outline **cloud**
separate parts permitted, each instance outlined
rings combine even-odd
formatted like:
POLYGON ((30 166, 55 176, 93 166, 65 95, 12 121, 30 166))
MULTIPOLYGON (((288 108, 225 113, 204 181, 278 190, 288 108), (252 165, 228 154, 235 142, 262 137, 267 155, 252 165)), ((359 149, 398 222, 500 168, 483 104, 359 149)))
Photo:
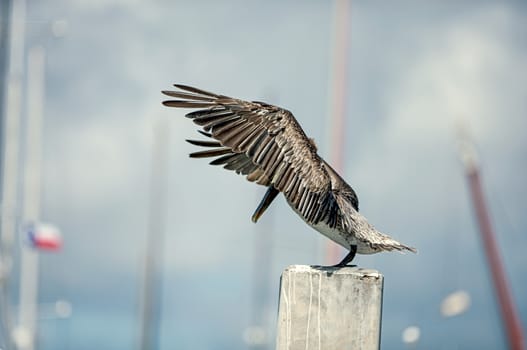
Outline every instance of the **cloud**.
MULTIPOLYGON (((475 142, 484 150, 495 147, 501 149, 499 155, 494 152, 490 155, 509 158, 511 153, 520 153, 525 146, 519 139, 518 126, 526 124, 517 106, 521 105, 521 95, 513 99, 509 95, 496 93, 496 87, 510 82, 514 86, 521 86, 525 80, 523 69, 525 52, 515 52, 507 40, 508 23, 516 23, 515 14, 501 7, 492 6, 483 9, 470 17, 451 24, 448 30, 442 31, 423 32, 421 40, 425 42, 426 49, 405 57, 405 63, 398 71, 389 85, 399 87, 395 90, 385 89, 381 98, 382 118, 376 125, 373 138, 365 140, 365 146, 353 168, 356 181, 377 184, 373 190, 379 195, 396 191, 421 178, 434 179, 452 170, 461 173, 461 164, 456 168, 457 154, 456 123, 458 119, 468 120, 475 142), (507 138, 513 139, 512 144, 502 142, 507 138), (513 74, 516 78, 511 80, 513 74)), ((440 203, 449 203, 447 193, 437 193, 446 186, 428 188, 436 197, 440 203)))

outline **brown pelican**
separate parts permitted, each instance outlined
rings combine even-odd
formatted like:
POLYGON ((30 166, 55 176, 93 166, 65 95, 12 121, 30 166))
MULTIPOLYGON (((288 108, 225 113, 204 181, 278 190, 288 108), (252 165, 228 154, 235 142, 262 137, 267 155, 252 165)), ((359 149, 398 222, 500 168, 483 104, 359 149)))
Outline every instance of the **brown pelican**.
POLYGON ((248 180, 269 188, 251 218, 255 223, 281 191, 292 209, 309 225, 333 241, 350 251, 337 266, 343 266, 351 262, 356 253, 365 254, 396 250, 400 251, 407 250, 416 252, 415 248, 404 245, 377 230, 358 211, 358 198, 354 191, 327 162, 318 155, 314 141, 307 137, 292 113, 279 107, 256 101, 249 102, 209 92, 185 85, 175 84, 177 91, 162 91, 162 93, 175 99, 164 101, 164 106, 199 109, 185 115, 203 129, 198 132, 214 140, 186 140, 191 144, 208 148, 189 155, 193 158, 217 157, 209 163, 215 165, 223 165, 224 168, 246 176, 248 180))

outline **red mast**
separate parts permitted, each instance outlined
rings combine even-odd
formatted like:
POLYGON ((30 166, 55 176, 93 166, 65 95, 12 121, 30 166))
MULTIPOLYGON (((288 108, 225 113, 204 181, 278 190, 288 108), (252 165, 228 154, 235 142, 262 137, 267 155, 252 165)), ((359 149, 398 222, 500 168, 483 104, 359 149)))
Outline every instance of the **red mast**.
POLYGON ((490 271, 496 295, 500 308, 502 321, 503 321, 510 349, 517 350, 525 350, 525 342, 521 324, 514 302, 512 298, 500 254, 498 249, 496 237, 490 218, 481 182, 479 168, 472 145, 466 139, 462 140, 461 149, 461 154, 470 190, 471 197, 473 204, 490 271))
MULTIPOLYGON (((350 16, 351 0, 336 0, 334 4, 334 12, 333 47, 331 74, 331 92, 330 99, 331 135, 330 133, 331 147, 330 154, 331 164, 338 173, 343 174, 344 166, 344 159, 343 154, 345 143, 345 123, 347 108, 347 99, 349 52, 349 44, 350 16)), ((339 262, 342 249, 335 243, 329 240, 327 244, 326 261, 329 265, 339 262)))

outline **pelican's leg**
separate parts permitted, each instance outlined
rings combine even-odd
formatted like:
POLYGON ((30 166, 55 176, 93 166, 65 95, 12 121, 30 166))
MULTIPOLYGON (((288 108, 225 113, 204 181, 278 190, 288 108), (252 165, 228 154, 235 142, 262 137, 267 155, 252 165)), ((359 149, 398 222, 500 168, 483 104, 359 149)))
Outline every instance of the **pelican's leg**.
POLYGON ((351 245, 349 253, 345 256, 341 262, 333 266, 336 267, 342 267, 347 266, 347 264, 351 262, 354 258, 357 251, 357 246, 355 245, 351 245))

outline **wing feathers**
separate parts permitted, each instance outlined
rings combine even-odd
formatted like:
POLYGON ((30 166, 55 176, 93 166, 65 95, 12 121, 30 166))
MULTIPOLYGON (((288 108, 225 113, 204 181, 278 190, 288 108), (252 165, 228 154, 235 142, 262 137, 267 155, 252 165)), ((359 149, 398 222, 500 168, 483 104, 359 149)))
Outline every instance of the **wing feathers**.
POLYGON ((227 154, 232 152, 229 148, 219 148, 221 149, 216 149, 201 151, 195 152, 188 155, 192 158, 199 158, 212 157, 227 154))
POLYGON ((192 158, 217 157, 210 162, 211 165, 222 165, 227 169, 247 176, 247 180, 275 188, 284 193, 287 199, 308 222, 312 223, 324 217, 323 213, 328 206, 329 201, 326 197, 331 193, 331 185, 329 176, 311 143, 291 113, 283 109, 265 103, 244 101, 213 93, 185 85, 174 84, 180 91, 163 91, 164 94, 176 99, 162 102, 167 106, 199 109, 185 115, 202 128, 201 133, 216 140, 212 141, 187 140, 194 145, 212 148, 207 150, 191 153, 192 158))
POLYGON ((171 91, 162 91, 162 93, 168 96, 173 97, 187 99, 193 100, 204 101, 212 102, 214 98, 203 96, 201 96, 193 94, 183 92, 171 91))
POLYGON ((189 91, 200 95, 203 95, 218 98, 222 96, 210 92, 193 87, 181 84, 173 84, 173 86, 183 90, 189 91))
POLYGON ((231 112, 220 111, 218 112, 203 116, 194 118, 193 122, 198 125, 209 128, 219 123, 224 121, 228 121, 237 117, 231 112))
POLYGON ((268 135, 263 128, 255 128, 255 130, 244 140, 233 149, 239 152, 243 149, 245 149, 248 156, 252 158, 254 154, 254 152, 261 143, 263 139, 268 135))
POLYGON ((190 108, 204 108, 212 106, 212 104, 210 103, 204 103, 191 101, 179 100, 172 100, 168 101, 163 101, 164 105, 169 107, 190 108))
POLYGON ((210 162, 209 164, 212 165, 220 165, 228 163, 230 160, 238 155, 233 153, 229 153, 229 154, 223 156, 215 159, 210 162))
MULTIPOLYGON (((224 140, 225 144, 232 144, 238 146, 232 147, 233 151, 237 152, 241 152, 242 149, 241 146, 244 141, 249 139, 250 140, 254 138, 254 135, 258 136, 259 132, 258 127, 254 125, 247 125, 249 126, 232 135, 228 139, 224 140)), ((248 147, 244 148, 248 150, 248 147)))
POLYGON ((212 138, 212 135, 209 133, 202 130, 197 130, 199 133, 207 137, 212 138))
POLYGON ((233 139, 237 139, 237 135, 244 132, 248 129, 254 128, 254 126, 250 124, 246 123, 242 120, 236 122, 232 124, 230 128, 226 128, 221 132, 219 132, 215 135, 213 131, 213 135, 218 138, 221 138, 223 143, 226 145, 230 145, 234 144, 233 139))
POLYGON ((219 142, 215 141, 210 141, 196 140, 192 140, 188 139, 185 141, 196 146, 211 147, 221 147, 221 145, 219 142))

